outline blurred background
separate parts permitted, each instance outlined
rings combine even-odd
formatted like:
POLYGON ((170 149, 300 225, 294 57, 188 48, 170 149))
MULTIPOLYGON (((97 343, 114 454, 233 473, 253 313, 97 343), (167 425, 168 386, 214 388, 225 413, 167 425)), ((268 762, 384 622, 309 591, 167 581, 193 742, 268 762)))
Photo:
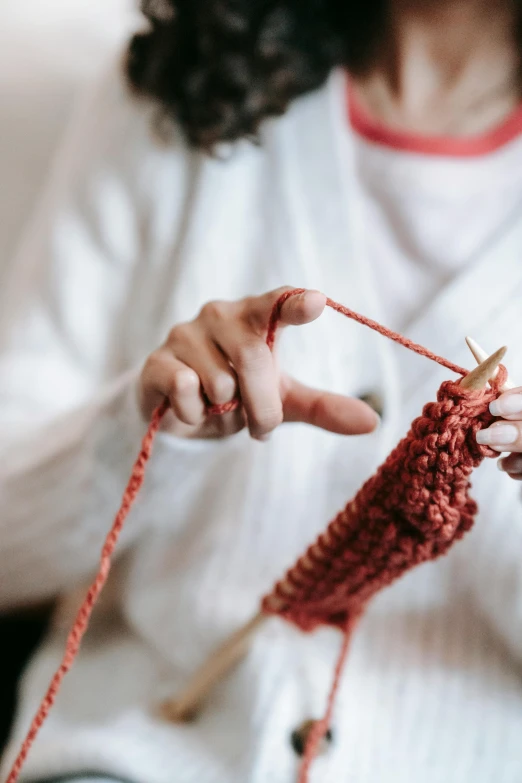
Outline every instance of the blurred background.
POLYGON ((3 281, 12 254, 45 180, 50 163, 62 136, 75 101, 112 51, 121 45, 139 19, 136 9, 139 0, 1 0, 0 37, 0 286, 3 281))
MULTIPOLYGON (((0 287, 3 283, 15 249, 43 188, 51 162, 64 134, 68 119, 76 102, 109 56, 121 46, 139 20, 135 0, 0 0, 0 287)), ((47 606, 20 615, 0 617, 0 646, 3 652, 0 676, 0 752, 8 731, 12 715, 17 678, 27 656, 45 629, 47 606)))

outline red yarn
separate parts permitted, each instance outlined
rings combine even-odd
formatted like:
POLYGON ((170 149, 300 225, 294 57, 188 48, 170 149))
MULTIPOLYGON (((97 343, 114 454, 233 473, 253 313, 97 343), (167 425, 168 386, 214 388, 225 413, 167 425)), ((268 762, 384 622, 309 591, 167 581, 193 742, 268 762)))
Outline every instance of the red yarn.
MULTIPOLYGON (((469 475, 485 456, 497 454, 475 443, 475 433, 493 420, 487 406, 497 395, 506 372, 502 369, 494 389, 475 392, 465 390, 456 383, 446 382, 439 391, 438 402, 428 404, 408 434, 380 468, 287 575, 263 601, 264 612, 281 615, 308 632, 320 624, 334 625, 344 630, 344 638, 324 719, 318 722, 310 734, 298 783, 304 783, 318 744, 329 724, 353 628, 370 598, 382 587, 389 584, 411 567, 442 554, 471 527, 476 507, 468 495, 469 475)), ((103 547, 99 570, 78 613, 66 643, 65 653, 36 714, 7 779, 7 783, 16 783, 29 751, 57 696, 63 680, 75 660, 94 607, 107 580, 115 547, 126 519, 142 485, 153 442, 168 406, 166 401, 154 413, 117 514, 103 547)), ((467 371, 397 333, 329 299, 328 306, 464 377, 467 371)), ((289 297, 302 293, 305 289, 295 289, 282 294, 273 309, 268 326, 267 343, 272 349, 283 305, 289 297)), ((222 414, 236 409, 240 403, 236 400, 224 405, 209 407, 209 414, 222 414)))
POLYGON ((340 653, 336 665, 332 684, 328 698, 327 705, 324 717, 316 722, 308 736, 302 763, 299 772, 298 783, 307 783, 309 770, 315 758, 320 743, 329 729, 335 704, 335 700, 340 684, 345 664, 347 659, 351 637, 352 626, 355 626, 357 618, 354 613, 351 618, 351 625, 345 629, 340 653))
POLYGON ((392 582, 413 566, 441 555, 471 527, 477 508, 469 496, 469 476, 485 457, 497 454, 476 442, 476 433, 494 421, 488 405, 499 393, 491 388, 479 392, 466 389, 455 382, 444 382, 438 393, 438 402, 426 404, 422 415, 414 421, 409 432, 381 466, 333 521, 263 602, 264 612, 282 615, 305 631, 312 631, 321 623, 345 629, 351 622, 352 614, 359 616, 365 604, 378 590, 392 582))
POLYGON ((7 783, 16 783, 21 770, 33 743, 55 701, 64 678, 71 668, 78 653, 82 639, 87 629, 92 612, 110 573, 112 556, 127 517, 136 499, 145 477, 145 469, 150 457, 154 440, 159 429, 161 420, 168 406, 165 402, 154 413, 148 430, 143 439, 140 453, 134 465, 130 479, 123 496, 122 503, 104 543, 101 554, 99 570, 79 610, 66 642, 66 649, 60 665, 53 677, 46 693, 32 722, 25 739, 15 760, 7 779, 7 783))

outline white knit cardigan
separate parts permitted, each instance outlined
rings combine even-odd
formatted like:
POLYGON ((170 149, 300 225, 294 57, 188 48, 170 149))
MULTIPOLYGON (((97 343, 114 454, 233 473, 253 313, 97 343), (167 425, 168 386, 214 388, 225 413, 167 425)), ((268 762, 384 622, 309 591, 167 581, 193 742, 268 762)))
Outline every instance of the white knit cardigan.
MULTIPOLYGON (((5 772, 58 660, 83 584, 95 571, 101 543, 115 513, 144 429, 135 400, 137 369, 174 323, 192 317, 205 301, 262 292, 283 284, 315 287, 369 316, 380 317, 372 273, 353 250, 354 203, 340 81, 335 73, 325 88, 296 102, 286 117, 267 124, 260 148, 241 142, 223 162, 188 150, 178 137, 165 144, 153 139, 153 107, 131 99, 113 67, 75 121, 42 207, 17 258, 12 286, 2 292, 0 380, 0 604, 8 608, 63 592, 66 596, 53 628, 24 678, 17 724, 3 768, 5 772)), ((350 394, 379 393, 384 403, 383 423, 375 435, 345 439, 295 424, 280 428, 266 445, 253 442, 244 433, 223 442, 187 442, 160 435, 141 498, 123 534, 117 565, 77 662, 28 760, 27 779, 78 772, 103 771, 140 783, 294 783, 298 762, 288 736, 304 719, 322 714, 340 637, 329 629, 306 637, 275 618, 258 636, 244 663, 217 688, 198 721, 178 728, 159 719, 154 709, 164 696, 173 695, 214 646, 253 614, 261 597, 391 449, 448 373, 330 312, 313 325, 284 333, 281 363, 302 380, 350 394)), ((475 532, 445 560, 416 570, 376 600, 356 633, 334 720, 335 743, 314 767, 313 783, 518 783, 522 778, 522 517, 518 488, 488 462, 473 480, 482 511, 475 532)), ((515 215, 493 248, 444 288, 407 333, 458 363, 469 365, 462 338, 467 333, 496 348, 522 319, 522 225, 515 215)), ((512 351, 510 372, 522 380, 522 364, 512 351)))

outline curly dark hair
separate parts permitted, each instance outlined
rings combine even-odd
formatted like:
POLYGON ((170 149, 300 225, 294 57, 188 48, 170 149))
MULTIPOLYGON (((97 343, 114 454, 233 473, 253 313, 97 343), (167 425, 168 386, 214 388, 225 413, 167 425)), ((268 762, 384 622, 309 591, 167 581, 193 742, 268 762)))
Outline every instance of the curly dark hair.
POLYGON ((149 29, 134 36, 129 46, 126 68, 128 79, 135 92, 157 99, 165 115, 177 120, 191 144, 211 151, 218 142, 229 142, 241 138, 256 138, 261 123, 265 118, 282 114, 294 98, 321 85, 335 65, 344 65, 354 72, 361 72, 373 57, 384 21, 386 0, 142 0, 141 9, 149 23, 149 29))

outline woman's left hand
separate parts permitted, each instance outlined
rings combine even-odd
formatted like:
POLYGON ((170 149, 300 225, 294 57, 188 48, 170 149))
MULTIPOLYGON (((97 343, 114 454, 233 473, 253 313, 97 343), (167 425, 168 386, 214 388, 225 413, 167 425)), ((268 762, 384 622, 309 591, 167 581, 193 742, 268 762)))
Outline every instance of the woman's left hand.
POLYGON ((477 433, 477 443, 486 445, 499 452, 512 452, 507 456, 499 461, 499 469, 505 471, 513 479, 522 481, 522 386, 503 393, 490 406, 490 411, 495 416, 502 417, 488 428, 477 433))

